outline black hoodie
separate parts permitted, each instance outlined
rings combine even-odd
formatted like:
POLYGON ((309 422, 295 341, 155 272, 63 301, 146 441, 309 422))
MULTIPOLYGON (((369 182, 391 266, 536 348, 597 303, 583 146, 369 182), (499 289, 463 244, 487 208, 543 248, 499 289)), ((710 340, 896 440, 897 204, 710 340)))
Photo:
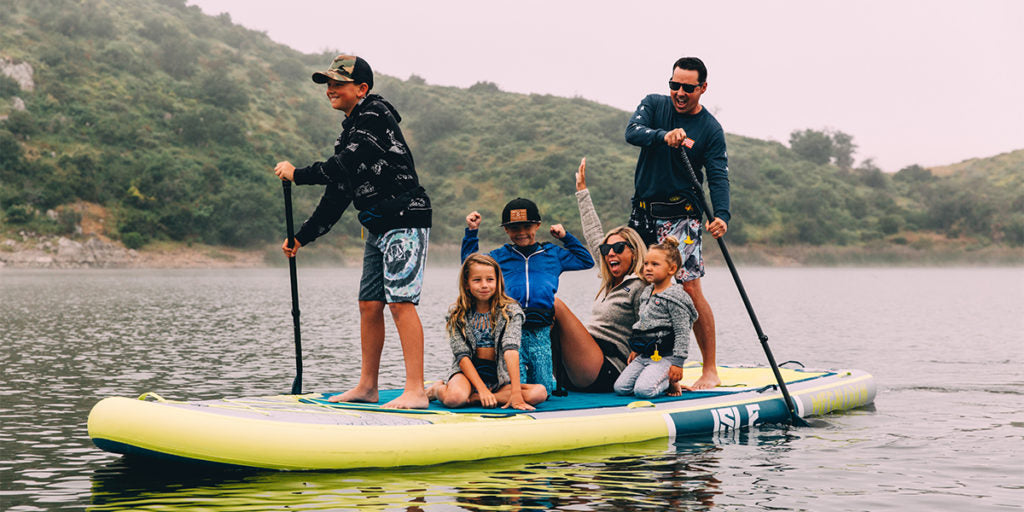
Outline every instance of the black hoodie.
POLYGON ((313 184, 326 185, 325 192, 313 214, 303 224, 294 237, 304 246, 331 230, 351 202, 359 211, 359 220, 370 231, 379 235, 391 229, 423 227, 431 227, 431 208, 429 198, 419 183, 411 153, 398 124, 402 119, 393 106, 379 95, 370 94, 354 108, 343 123, 343 130, 335 144, 335 154, 325 161, 295 170, 294 182, 300 185, 313 184))

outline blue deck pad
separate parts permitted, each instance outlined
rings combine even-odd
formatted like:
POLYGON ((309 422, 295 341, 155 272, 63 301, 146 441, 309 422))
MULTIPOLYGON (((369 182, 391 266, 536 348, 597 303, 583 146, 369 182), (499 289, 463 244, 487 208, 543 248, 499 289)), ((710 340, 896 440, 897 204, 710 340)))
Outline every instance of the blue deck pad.
POLYGON ((689 400, 731 394, 749 390, 749 387, 737 390, 721 390, 685 392, 679 397, 662 396, 650 399, 640 399, 634 396, 620 396, 613 393, 597 393, 569 392, 568 396, 562 397, 551 396, 544 402, 536 406, 536 411, 522 411, 510 408, 502 409, 501 404, 496 408, 468 407, 452 409, 443 406, 437 401, 431 401, 428 410, 383 409, 379 406, 401 395, 402 390, 380 390, 379 395, 380 400, 377 404, 344 402, 340 403, 330 403, 327 398, 341 393, 324 393, 320 398, 303 398, 303 402, 314 403, 348 409, 358 409, 373 410, 377 412, 426 413, 449 412, 471 414, 488 414, 505 416, 521 413, 560 411, 625 406, 633 402, 642 400, 655 403, 689 400))
MULTIPOLYGON (((401 395, 402 390, 380 390, 378 404, 349 402, 335 403, 328 402, 327 398, 341 393, 324 393, 321 397, 300 399, 306 403, 314 403, 339 408, 369 410, 384 412, 434 414, 440 412, 449 412, 469 414, 487 414, 503 416, 534 412, 511 409, 472 407, 453 409, 446 408, 437 401, 431 401, 428 410, 384 409, 379 406, 401 395)), ((548 400, 536 406, 536 412, 562 411, 626 406, 630 403, 643 400, 631 395, 621 396, 611 393, 597 393, 571 392, 565 397, 549 396, 548 400)), ((661 403, 690 400, 746 392, 752 388, 744 387, 742 388, 718 388, 712 391, 685 391, 679 397, 663 396, 645 400, 652 403, 661 403)), ((826 374, 788 382, 788 385, 806 380, 832 375, 832 372, 826 374)))

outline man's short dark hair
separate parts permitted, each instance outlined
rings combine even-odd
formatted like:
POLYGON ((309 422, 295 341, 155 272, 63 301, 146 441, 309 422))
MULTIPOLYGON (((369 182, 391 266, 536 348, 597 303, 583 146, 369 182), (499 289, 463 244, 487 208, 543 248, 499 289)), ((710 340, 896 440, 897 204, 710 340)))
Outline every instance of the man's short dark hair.
POLYGON ((694 57, 684 57, 677 60, 674 64, 672 69, 673 71, 677 68, 696 71, 698 72, 698 79, 699 83, 705 83, 707 76, 707 70, 701 59, 694 57))

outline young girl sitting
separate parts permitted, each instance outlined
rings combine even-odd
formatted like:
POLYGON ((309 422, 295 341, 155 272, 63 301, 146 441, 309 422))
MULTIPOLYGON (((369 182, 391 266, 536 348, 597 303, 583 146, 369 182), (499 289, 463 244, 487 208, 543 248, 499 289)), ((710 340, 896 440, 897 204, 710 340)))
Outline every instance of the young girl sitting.
POLYGON ((680 382, 683 376, 682 367, 687 355, 691 328, 697 317, 697 313, 692 301, 681 285, 673 282, 673 277, 681 264, 677 239, 669 236, 660 244, 650 246, 644 260, 643 273, 648 285, 641 293, 638 320, 634 325, 630 341, 631 352, 628 358, 629 363, 614 384, 614 391, 621 395, 633 394, 638 397, 651 398, 658 396, 668 390, 669 396, 680 396, 682 389, 680 382))
POLYGON ((519 347, 524 314, 519 305, 505 294, 502 274, 498 263, 488 255, 473 254, 464 261, 459 276, 459 299, 450 309, 446 325, 453 354, 453 366, 445 383, 437 382, 427 390, 428 398, 440 400, 446 407, 454 408, 472 404, 491 408, 502 402, 502 408, 511 407, 522 410, 532 410, 548 396, 544 385, 520 383, 519 347))

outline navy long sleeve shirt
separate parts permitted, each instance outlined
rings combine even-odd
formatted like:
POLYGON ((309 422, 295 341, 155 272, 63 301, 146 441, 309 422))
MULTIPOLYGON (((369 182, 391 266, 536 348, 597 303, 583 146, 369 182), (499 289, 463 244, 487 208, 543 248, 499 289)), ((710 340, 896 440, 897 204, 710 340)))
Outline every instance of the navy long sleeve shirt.
POLYGON ((669 147, 664 140, 666 133, 677 128, 684 129, 688 138, 694 141, 693 147, 685 150, 699 181, 703 184, 704 174, 702 168, 706 171, 713 215, 727 222, 731 219, 727 153, 724 132, 720 124, 706 108, 693 115, 678 114, 668 95, 652 94, 644 98, 629 121, 625 133, 626 142, 641 148, 635 172, 635 200, 662 201, 680 196, 689 198, 692 204, 699 205, 696 190, 676 148, 669 147))

